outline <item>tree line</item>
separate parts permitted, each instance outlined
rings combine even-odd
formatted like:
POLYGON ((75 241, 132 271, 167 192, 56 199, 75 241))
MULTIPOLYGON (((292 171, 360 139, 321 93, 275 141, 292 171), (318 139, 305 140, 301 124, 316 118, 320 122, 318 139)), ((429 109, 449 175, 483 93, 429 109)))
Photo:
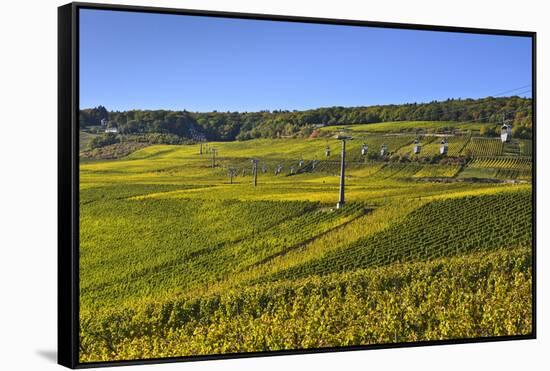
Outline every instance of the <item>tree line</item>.
POLYGON ((525 135, 530 135, 532 123, 532 98, 511 97, 490 97, 478 99, 448 99, 444 101, 434 101, 427 103, 415 103, 353 107, 336 106, 299 111, 287 111, 283 110, 250 112, 199 112, 164 110, 143 110, 109 111, 103 106, 81 110, 79 119, 81 128, 88 128, 100 125, 102 119, 106 119, 109 126, 116 126, 120 134, 136 134, 143 135, 155 133, 168 135, 191 140, 215 140, 220 141, 243 140, 258 138, 299 137, 309 136, 319 126, 363 124, 394 121, 440 121, 501 123, 503 119, 507 119, 525 135))

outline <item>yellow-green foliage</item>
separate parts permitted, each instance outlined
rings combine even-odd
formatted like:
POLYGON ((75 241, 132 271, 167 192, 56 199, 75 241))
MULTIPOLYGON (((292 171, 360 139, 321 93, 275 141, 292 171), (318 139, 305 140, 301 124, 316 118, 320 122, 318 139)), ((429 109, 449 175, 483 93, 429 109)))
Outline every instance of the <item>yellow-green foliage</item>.
POLYGON ((527 157, 487 157, 485 158, 477 158, 472 161, 468 166, 474 168, 493 168, 502 169, 525 170, 531 170, 531 158, 527 157))
POLYGON ((325 274, 335 272, 343 272, 360 268, 381 266, 397 262, 416 261, 469 253, 475 251, 496 249, 502 246, 529 245, 532 239, 532 209, 530 199, 530 192, 504 192, 499 194, 445 199, 430 202, 412 212, 401 222, 395 222, 388 228, 378 233, 373 234, 313 259, 301 265, 275 274, 273 278, 293 278, 317 274, 325 274), (474 210, 483 210, 483 216, 477 215, 474 210))
POLYGON ((439 165, 424 165, 421 170, 414 174, 414 178, 435 177, 454 177, 458 173, 461 168, 459 165, 439 165))
POLYGON ((498 156, 502 154, 503 148, 503 144, 499 138, 489 138, 475 137, 470 139, 469 143, 464 147, 463 154, 469 153, 475 156, 498 156))
POLYGON ((180 292, 223 279, 263 260, 299 246, 319 234, 326 232, 367 212, 366 208, 358 203, 342 210, 325 210, 316 203, 303 201, 299 202, 279 201, 256 201, 250 202, 177 199, 150 199, 145 202, 132 200, 119 200, 113 199, 108 202, 91 202, 81 211, 81 236, 80 275, 81 306, 86 307, 96 305, 115 305, 125 301, 180 292))
MULTIPOLYGON (((470 140, 470 137, 467 135, 457 135, 455 136, 450 136, 444 137, 447 141, 448 147, 446 156, 460 156, 463 150, 470 140)), ((431 141, 425 145, 423 145, 421 154, 424 155, 431 155, 431 156, 440 154, 441 140, 444 138, 438 137, 436 139, 431 141)))
MULTIPOLYGON (((364 145, 368 145, 368 153, 372 153, 379 154, 383 144, 387 145, 388 156, 399 152, 414 141, 415 135, 405 134, 401 135, 381 134, 352 133, 353 140, 347 142, 346 149, 346 158, 350 161, 356 161, 364 163, 364 158, 361 154, 361 149, 364 145)), ((340 161, 341 153, 341 143, 331 138, 326 139, 318 139, 317 141, 325 144, 322 154, 316 151, 311 153, 306 152, 302 155, 307 158, 315 158, 319 160, 325 160, 332 161, 336 163, 340 161), (324 151, 328 145, 331 151, 330 157, 326 157, 324 151)))
MULTIPOLYGON (((360 131, 375 133, 404 132, 410 131, 414 133, 418 130, 427 131, 446 131, 459 130, 466 131, 471 130, 478 131, 486 124, 480 123, 464 123, 448 121, 396 121, 392 122, 387 122, 367 124, 347 125, 348 130, 362 132, 360 131)), ((340 126, 328 126, 321 129, 323 131, 328 132, 337 131, 340 126)))
POLYGON ((86 150, 89 148, 89 144, 91 140, 97 136, 96 134, 92 134, 87 132, 80 131, 79 134, 79 150, 81 151, 86 150))
POLYGON ((520 150, 520 154, 523 156, 532 156, 532 140, 520 140, 519 143, 520 150))
MULTIPOLYGON (((454 181, 464 173, 460 166, 389 162, 361 157, 360 148, 365 141, 375 153, 384 142, 394 154, 411 145, 414 134, 358 133, 347 147, 346 204, 342 210, 334 208, 338 199, 340 142, 333 139, 289 139, 210 143, 207 147, 219 150, 214 168, 212 153, 205 149, 201 157, 198 145, 157 145, 141 149, 120 160, 82 162, 80 168, 80 267, 81 361, 109 360, 284 349, 530 333, 529 303, 530 269, 529 263, 531 184, 454 181), (251 158, 259 159, 258 187, 252 187, 251 158), (229 168, 238 169, 230 185, 229 168), (331 157, 325 158, 325 146, 330 145, 331 157), (278 176, 274 170, 278 164, 284 168, 278 176), (450 178, 436 183, 432 178, 450 178)), ((486 165, 476 159, 466 171, 486 171, 486 165)), ((510 171, 502 158, 494 158, 496 171, 510 171)), ((465 140, 462 136, 452 151, 458 153, 465 140)))
POLYGON ((499 179, 512 179, 527 180, 532 177, 532 161, 530 157, 482 157, 476 158, 468 164, 461 176, 466 177, 492 178, 499 179))
POLYGON ((289 282, 285 281, 227 291, 221 294, 98 311, 84 312, 81 316, 81 361, 102 361, 258 351, 264 351, 402 342, 527 334, 532 333, 531 308, 531 257, 529 248, 519 248, 462 257, 444 258, 425 263, 396 264, 387 267, 320 277, 316 276, 289 282))

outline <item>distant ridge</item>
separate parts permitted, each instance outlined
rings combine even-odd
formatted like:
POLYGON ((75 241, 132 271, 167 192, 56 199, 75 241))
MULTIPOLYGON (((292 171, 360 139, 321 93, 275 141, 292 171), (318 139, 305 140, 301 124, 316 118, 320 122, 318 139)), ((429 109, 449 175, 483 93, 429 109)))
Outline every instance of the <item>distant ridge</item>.
POLYGON ((244 140, 256 138, 301 137, 310 136, 314 129, 321 126, 364 124, 397 121, 439 121, 500 123, 505 119, 515 126, 532 127, 532 98, 512 97, 490 97, 478 99, 450 99, 425 103, 414 103, 351 107, 333 106, 301 111, 217 112, 199 112, 163 110, 145 110, 109 111, 102 106, 80 110, 80 128, 100 125, 102 119, 108 120, 111 125, 118 127, 120 134, 164 133, 195 140, 244 140))

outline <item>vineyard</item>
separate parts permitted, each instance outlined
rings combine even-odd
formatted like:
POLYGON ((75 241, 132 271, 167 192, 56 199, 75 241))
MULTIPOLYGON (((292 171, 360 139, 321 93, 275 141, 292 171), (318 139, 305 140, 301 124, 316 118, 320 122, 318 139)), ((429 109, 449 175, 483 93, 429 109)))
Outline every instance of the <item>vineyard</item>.
MULTIPOLYGON (((483 123, 460 123, 449 121, 392 121, 394 122, 389 122, 366 124, 347 125, 346 127, 350 130, 354 132, 383 133, 413 132, 412 133, 420 132, 424 133, 429 132, 467 132, 474 131, 479 132, 482 127, 488 125, 483 123)), ((333 132, 337 131, 338 126, 328 126, 320 129, 325 132, 333 132)))
MULTIPOLYGON (((444 137, 448 144, 448 156, 458 156, 462 154, 466 146, 470 140, 470 137, 466 135, 460 136, 450 136, 444 137)), ((423 154, 432 155, 436 155, 440 153, 441 139, 442 138, 438 137, 426 145, 423 146, 422 151, 423 154)))
POLYGON ((145 203, 125 200, 108 202, 113 209, 106 209, 104 204, 91 205, 82 216, 82 224, 86 224, 90 218, 95 218, 99 215, 110 215, 111 222, 107 225, 99 225, 92 228, 85 228, 82 233, 81 278, 82 304, 97 302, 116 304, 134 297, 164 295, 172 289, 191 289, 209 282, 215 282, 232 273, 241 270, 306 243, 314 236, 325 233, 362 215, 369 211, 363 205, 357 204, 343 210, 328 212, 314 202, 280 202, 260 201, 250 202, 228 201, 219 202, 178 199, 174 200, 149 200, 145 203), (139 278, 159 279, 155 292, 150 292, 149 281, 139 278), (124 214, 124 217, 114 218, 115 214, 124 214), (130 215, 130 210, 138 213, 134 216, 130 215))
POLYGON ((131 359, 224 353, 342 346, 444 339, 455 339, 489 336, 528 334, 532 331, 531 312, 531 268, 530 248, 518 248, 451 258, 443 258, 424 263, 411 263, 320 277, 316 276, 290 282, 273 283, 227 291, 223 294, 149 304, 126 309, 114 309, 101 312, 84 312, 81 316, 81 361, 131 359), (441 313, 440 308, 445 308, 445 314, 441 313), (99 323, 97 316, 105 320, 99 323))
POLYGON ((471 138, 464 150, 470 152, 474 156, 498 156, 502 154, 503 150, 503 145, 501 141, 497 138, 471 138))
POLYGON ((458 174, 461 169, 460 165, 423 165, 421 170, 415 173, 414 176, 416 178, 421 178, 442 177, 453 177, 458 174))
POLYGON ((462 177, 475 176, 481 174, 485 174, 481 177, 489 177, 497 179, 508 179, 529 180, 532 176, 532 165, 530 157, 482 157, 474 159, 469 165, 467 169, 461 174, 462 177))
POLYGON ((198 145, 154 145, 136 150, 125 157, 108 160, 88 158, 80 163, 80 361, 94 361, 322 347, 525 334, 531 334, 532 142, 515 139, 505 145, 498 139, 470 135, 481 127, 454 127, 448 140, 448 154, 439 155, 441 137, 427 132, 449 131, 443 122, 401 122, 352 126, 353 139, 346 143, 345 205, 338 209, 342 143, 328 136, 205 143, 201 154, 198 145), (411 154, 418 124, 423 132, 421 154, 411 154), (257 160, 257 186, 253 186, 253 159, 257 160), (385 144, 389 153, 380 157, 380 147, 385 144), (363 144, 368 145, 368 153, 362 153, 363 144))
MULTIPOLYGON (((348 143, 349 159, 352 161, 362 161, 361 150, 361 146, 364 144, 368 145, 370 153, 380 153, 381 146, 385 144, 387 147, 388 155, 399 152, 399 150, 412 144, 415 138, 415 135, 365 135, 363 136, 356 136, 356 140, 352 141, 348 143)), ((339 161, 340 157, 340 149, 339 146, 334 148, 334 151, 329 159, 339 161)))
POLYGON ((417 261, 469 253, 479 251, 496 249, 502 246, 528 245, 531 240, 531 214, 530 193, 526 192, 514 193, 510 192, 496 195, 489 195, 433 201, 419 208, 407 216, 406 220, 366 239, 332 252, 321 258, 282 272, 274 277, 275 279, 301 277, 316 274, 325 274, 386 265, 398 262, 417 261), (485 210, 483 219, 476 214, 475 210, 485 210))
POLYGON ((523 156, 532 156, 532 141, 530 140, 522 140, 519 142, 520 154, 523 156))
POLYGON ((520 157, 513 158, 507 157, 491 157, 487 158, 476 158, 469 166, 473 168, 494 168, 503 169, 526 170, 531 170, 531 159, 527 157, 519 158, 520 157))

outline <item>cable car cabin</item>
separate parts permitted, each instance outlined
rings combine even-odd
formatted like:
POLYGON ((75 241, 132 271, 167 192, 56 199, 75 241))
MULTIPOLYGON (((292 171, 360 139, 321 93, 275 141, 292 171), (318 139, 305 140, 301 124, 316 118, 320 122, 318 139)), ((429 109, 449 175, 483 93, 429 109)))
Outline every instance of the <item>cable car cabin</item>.
POLYGON ((501 128, 501 140, 503 143, 507 143, 511 141, 512 135, 512 125, 510 124, 503 124, 501 128))
POLYGON ((330 157, 331 151, 330 153, 330 148, 328 145, 325 150, 325 155, 327 158, 330 157))
POLYGON ((414 142, 413 153, 416 154, 420 154, 421 150, 421 144, 419 140, 417 138, 414 142))
POLYGON ((367 155, 368 151, 368 145, 364 144, 363 143, 361 150, 361 155, 363 156, 367 155))
POLYGON ((387 155, 388 153, 388 146, 385 144, 384 143, 381 147, 380 152, 380 156, 383 157, 387 155))
POLYGON ((440 149, 439 151, 441 155, 447 154, 448 150, 448 144, 447 139, 443 139, 440 144, 440 149))

